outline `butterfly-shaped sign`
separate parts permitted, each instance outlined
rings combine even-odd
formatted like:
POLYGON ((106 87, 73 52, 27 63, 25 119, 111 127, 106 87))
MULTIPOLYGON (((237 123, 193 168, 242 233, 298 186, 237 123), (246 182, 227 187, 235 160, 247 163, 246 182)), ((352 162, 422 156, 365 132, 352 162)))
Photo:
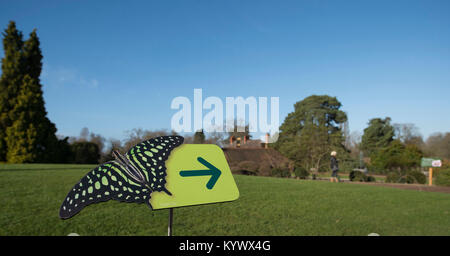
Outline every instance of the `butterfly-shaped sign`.
POLYGON ((162 192, 168 195, 173 195, 166 188, 166 169, 165 162, 173 149, 183 144, 184 138, 180 136, 161 136, 139 143, 123 155, 116 151, 112 153, 116 159, 98 166, 85 175, 69 192, 61 205, 59 216, 63 219, 68 219, 80 212, 85 207, 91 204, 111 200, 116 200, 124 202, 146 203, 151 208, 150 198, 154 192, 162 192))

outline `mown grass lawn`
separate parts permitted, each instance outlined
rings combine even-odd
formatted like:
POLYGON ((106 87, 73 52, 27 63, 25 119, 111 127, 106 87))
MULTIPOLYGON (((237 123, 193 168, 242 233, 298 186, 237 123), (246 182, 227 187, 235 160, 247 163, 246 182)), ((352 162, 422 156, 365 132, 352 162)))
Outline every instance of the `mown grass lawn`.
MULTIPOLYGON (((407 190, 345 183, 331 183, 323 181, 299 180, 278 178, 256 177, 236 175, 235 179, 240 191, 240 198, 235 202, 174 209, 174 220, 173 229, 174 235, 364 235, 374 232, 383 235, 450 235, 450 194, 407 190)), ((1 164, 0 169, 0 236, 11 235, 66 235, 70 233, 77 233, 81 235, 167 235, 168 210, 151 211, 145 204, 121 203, 114 201, 89 206, 71 219, 61 221, 58 216, 60 204, 71 187, 94 166, 84 165, 53 165, 45 164, 15 165, 1 164)))

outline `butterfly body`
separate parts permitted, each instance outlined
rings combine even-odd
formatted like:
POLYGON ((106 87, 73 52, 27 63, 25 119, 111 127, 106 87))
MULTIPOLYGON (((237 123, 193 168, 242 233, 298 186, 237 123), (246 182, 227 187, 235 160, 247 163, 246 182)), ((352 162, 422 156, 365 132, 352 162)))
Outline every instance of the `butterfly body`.
POLYGON ((70 218, 76 214, 89 204, 107 201, 111 199, 124 202, 146 203, 151 208, 150 200, 152 192, 163 192, 172 195, 165 187, 166 179, 166 171, 165 162, 168 158, 171 151, 176 147, 182 144, 184 139, 180 136, 162 136, 145 141, 130 149, 127 153, 123 155, 116 151, 113 152, 115 160, 107 162, 93 169, 80 180, 69 192, 62 204, 60 210, 60 218, 65 219, 70 218))
POLYGON ((124 168, 124 169, 130 178, 134 180, 136 182, 150 189, 151 193, 153 191, 150 186, 151 184, 146 179, 144 174, 137 167, 133 165, 129 159, 125 156, 121 155, 120 152, 116 151, 113 151, 113 155, 117 162, 119 162, 124 168))

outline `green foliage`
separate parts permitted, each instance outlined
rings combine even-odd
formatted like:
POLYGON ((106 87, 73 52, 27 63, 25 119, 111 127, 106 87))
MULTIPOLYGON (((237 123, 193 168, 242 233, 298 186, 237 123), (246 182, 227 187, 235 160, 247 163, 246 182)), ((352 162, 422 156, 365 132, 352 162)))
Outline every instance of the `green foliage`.
POLYGON ((426 182, 426 177, 422 172, 414 170, 409 170, 411 171, 394 171, 387 174, 385 182, 388 183, 398 183, 417 184, 425 184, 426 182))
POLYGON ((373 171, 378 172, 382 172, 386 170, 391 170, 399 168, 402 169, 407 169, 420 166, 420 161, 423 155, 420 149, 415 145, 411 144, 406 146, 398 140, 393 140, 387 147, 383 148, 372 154, 371 165, 373 171))
POLYGON ((99 148, 98 145, 92 142, 76 142, 71 145, 71 152, 72 156, 71 161, 72 163, 81 164, 97 164, 99 160, 100 156, 99 148))
POLYGON ((407 175, 411 177, 414 181, 414 183, 422 184, 426 184, 427 179, 425 175, 421 171, 413 170, 409 172, 408 173, 407 175))
POLYGON ((325 95, 320 96, 312 95, 298 102, 294 106, 294 112, 289 113, 280 128, 279 140, 272 146, 284 155, 295 162, 297 166, 301 166, 307 170, 315 169, 325 171, 329 169, 329 158, 330 152, 334 150, 338 152, 338 157, 343 158, 347 153, 343 146, 344 138, 340 126, 347 121, 346 113, 340 110, 341 104, 336 98, 325 95))
POLYGON ((195 132, 194 137, 194 144, 201 144, 205 143, 205 135, 203 131, 203 128, 202 130, 195 132))
POLYGON ((0 161, 5 160, 12 163, 39 162, 53 162, 60 161, 64 158, 60 153, 66 149, 59 149, 58 146, 64 147, 64 142, 59 142, 55 135, 56 131, 56 127, 46 116, 47 114, 45 109, 39 76, 42 70, 42 54, 40 48, 40 44, 35 29, 30 35, 29 39, 23 43, 22 38, 22 33, 17 30, 14 22, 10 22, 9 27, 5 30, 3 42, 5 56, 2 60, 2 75, 0 79, 0 161))
POLYGON ((27 124, 24 119, 17 119, 13 124, 13 125, 8 127, 6 131, 7 138, 6 139, 6 144, 8 148, 7 154, 6 158, 9 163, 30 163, 35 161, 37 157, 36 148, 36 139, 37 133, 36 129, 33 124, 27 124))
MULTIPOLYGON (((339 170, 342 171, 346 172, 360 167, 359 165, 359 161, 356 159, 350 158, 352 157, 348 154, 344 155, 349 157, 345 158, 341 156, 339 160, 339 170)), ((329 171, 330 169, 326 170, 329 171)))
POLYGON ((51 147, 54 151, 49 153, 49 156, 53 156, 51 160, 50 160, 46 162, 59 163, 69 163, 71 160, 72 153, 71 146, 68 141, 68 137, 63 138, 65 139, 57 140, 56 145, 57 146, 51 147))
POLYGON ((49 144, 57 142, 54 134, 56 129, 45 116, 44 104, 40 85, 28 75, 26 75, 23 82, 22 89, 17 97, 16 104, 9 114, 12 120, 12 125, 6 129, 6 141, 8 150, 7 155, 7 161, 13 163, 17 163, 34 162, 44 157, 47 152, 49 144), (48 137, 53 134, 53 138, 48 137), (48 141, 52 139, 54 141, 48 141))
POLYGON ((40 42, 35 29, 30 33, 29 39, 24 43, 23 51, 24 67, 25 74, 29 75, 32 79, 39 80, 42 70, 42 62, 43 56, 40 47, 40 42))
POLYGON ((368 175, 370 176, 366 176, 366 180, 364 181, 369 182, 376 182, 376 178, 372 176, 368 175))
POLYGON ((367 180, 365 179, 367 179, 365 174, 359 171, 352 170, 349 174, 349 180, 355 182, 355 181, 358 182, 363 182, 367 180))
POLYGON ((375 177, 368 175, 367 175, 360 171, 352 170, 349 174, 349 180, 355 182, 376 182, 376 181, 375 177))
POLYGON ((4 56, 2 60, 2 72, 0 80, 0 157, 0 161, 5 161, 7 153, 6 130, 8 127, 12 125, 12 120, 9 115, 9 113, 14 106, 22 81, 24 72, 23 63, 23 56, 22 51, 23 43, 22 34, 16 27, 15 22, 11 21, 3 34, 3 42, 4 56))
POLYGON ((441 171, 440 169, 435 179, 435 183, 436 185, 445 186, 450 186, 450 169, 442 169, 441 171))
POLYGON ((301 179, 305 179, 310 175, 309 171, 308 171, 304 168, 300 166, 296 166, 298 167, 295 167, 294 172, 295 176, 301 179))
POLYGON ((276 177, 282 177, 286 178, 287 177, 291 177, 291 174, 289 170, 284 168, 273 168, 271 174, 271 176, 276 177))
POLYGON ((372 156, 372 154, 376 152, 380 149, 388 146, 393 141, 395 133, 395 129, 390 123, 391 119, 388 117, 384 118, 386 119, 376 118, 369 120, 369 125, 364 131, 363 135, 361 139, 361 148, 367 156, 372 156))
POLYGON ((398 172, 391 172, 387 174, 385 181, 387 183, 399 183, 400 179, 400 176, 398 172))

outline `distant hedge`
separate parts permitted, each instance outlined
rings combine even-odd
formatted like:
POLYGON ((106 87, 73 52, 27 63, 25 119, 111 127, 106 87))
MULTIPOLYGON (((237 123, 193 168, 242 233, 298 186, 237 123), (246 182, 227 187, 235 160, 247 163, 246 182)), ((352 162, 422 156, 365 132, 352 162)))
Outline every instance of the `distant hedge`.
POLYGON ((278 177, 290 177, 291 175, 289 170, 288 169, 280 168, 273 168, 272 171, 271 176, 278 177))
POLYGON ((425 184, 426 182, 426 177, 422 172, 413 170, 415 171, 409 171, 401 173, 402 172, 392 172, 387 175, 385 182, 390 183, 400 183, 415 184, 413 183, 420 184, 425 184))
POLYGON ((76 142, 72 144, 71 145, 71 163, 82 164, 98 164, 98 161, 100 157, 100 151, 98 145, 92 142, 76 142))
POLYGON ((295 176, 301 179, 305 179, 310 175, 309 170, 308 172, 305 168, 298 166, 296 168, 295 166, 294 172, 295 176))
POLYGON ((349 180, 353 182, 374 182, 376 181, 375 177, 366 175, 363 172, 359 171, 351 171, 349 174, 349 180))
POLYGON ((450 169, 442 169, 444 170, 440 170, 436 177, 435 182, 436 185, 445 186, 450 186, 450 169))

